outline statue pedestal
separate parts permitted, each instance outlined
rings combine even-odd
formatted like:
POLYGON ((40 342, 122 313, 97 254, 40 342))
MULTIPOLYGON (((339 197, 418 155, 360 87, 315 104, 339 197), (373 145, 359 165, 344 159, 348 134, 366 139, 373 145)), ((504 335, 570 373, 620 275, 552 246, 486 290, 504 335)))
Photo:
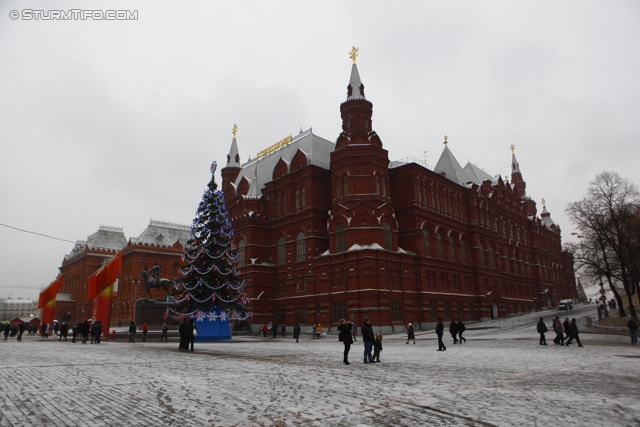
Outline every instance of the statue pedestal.
MULTIPOLYGON (((165 315, 167 308, 173 307, 173 303, 167 302, 163 300, 143 299, 138 299, 135 304, 135 316, 134 321, 138 326, 146 322, 148 327, 155 326, 161 327, 163 323, 167 323, 165 319, 165 315)), ((166 319, 173 324, 173 319, 169 317, 166 319)))

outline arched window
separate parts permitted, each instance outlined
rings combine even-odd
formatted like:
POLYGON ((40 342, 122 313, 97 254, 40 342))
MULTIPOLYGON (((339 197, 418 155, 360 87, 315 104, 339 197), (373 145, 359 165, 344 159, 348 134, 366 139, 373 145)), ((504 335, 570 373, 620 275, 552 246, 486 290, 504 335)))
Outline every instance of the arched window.
POLYGON ((460 242, 460 247, 461 261, 466 264, 467 262, 467 256, 466 245, 465 241, 461 239, 460 242))
POLYGON ((340 180, 339 177, 336 181, 335 187, 336 189, 336 201, 339 202, 341 197, 341 191, 340 180))
POLYGON ((376 184, 376 193, 379 198, 381 194, 380 187, 380 180, 378 175, 375 176, 376 184))
POLYGON ((482 267, 484 267, 486 266, 485 261, 485 255, 484 251, 483 246, 482 244, 479 244, 479 253, 480 263, 482 267))
POLYGON ((296 238, 296 260, 297 262, 304 261, 305 259, 305 250, 306 252, 305 243, 305 236, 303 232, 299 232, 296 238))
POLYGON ((237 266, 240 267, 244 267, 245 265, 245 249, 246 244, 244 240, 240 240, 237 247, 238 249, 238 259, 237 266))
POLYGON ((441 234, 439 233, 437 233, 437 237, 438 253, 439 258, 444 259, 444 254, 443 239, 441 234))
POLYGON ((285 241, 284 237, 282 237, 278 240, 277 245, 277 264, 280 265, 284 265, 286 261, 286 252, 285 241))
POLYGON ((423 232, 423 243, 424 251, 426 256, 431 256, 430 237, 428 230, 424 229, 423 232))
POLYGON ((451 236, 449 236, 449 240, 450 260, 452 261, 456 261, 456 251, 454 238, 451 236))
POLYGON ((299 190, 296 189, 295 196, 295 209, 297 213, 300 209, 300 197, 299 190))
POLYGON ((383 225, 383 246, 385 250, 391 250, 392 248, 392 240, 391 227, 387 221, 383 225))
POLYGON ((490 262, 491 268, 495 269, 495 254, 493 250, 494 249, 490 247, 488 250, 490 259, 490 262))
POLYGON ((301 206, 303 209, 306 208, 306 189, 303 187, 301 191, 301 206))
POLYGON ((344 252, 346 249, 346 239, 345 226, 343 223, 339 223, 336 227, 336 252, 339 253, 344 252))

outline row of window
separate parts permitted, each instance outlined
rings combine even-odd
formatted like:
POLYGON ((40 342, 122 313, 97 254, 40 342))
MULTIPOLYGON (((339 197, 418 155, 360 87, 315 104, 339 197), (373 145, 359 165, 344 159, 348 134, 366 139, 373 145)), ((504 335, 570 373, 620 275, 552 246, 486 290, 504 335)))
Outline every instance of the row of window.
MULTIPOLYGON (((348 182, 348 177, 346 174, 345 176, 336 178, 334 183, 335 195, 335 199, 337 202, 344 201, 349 193, 348 182)), ((375 179, 376 193, 379 198, 385 200, 387 196, 387 182, 385 178, 375 174, 375 179)))
MULTIPOLYGON (((297 213, 306 208, 307 204, 307 199, 305 186, 301 188, 295 190, 294 207, 293 213, 297 213)), ((282 195, 277 197, 276 204, 276 217, 279 218, 285 215, 289 212, 286 195, 282 195)))

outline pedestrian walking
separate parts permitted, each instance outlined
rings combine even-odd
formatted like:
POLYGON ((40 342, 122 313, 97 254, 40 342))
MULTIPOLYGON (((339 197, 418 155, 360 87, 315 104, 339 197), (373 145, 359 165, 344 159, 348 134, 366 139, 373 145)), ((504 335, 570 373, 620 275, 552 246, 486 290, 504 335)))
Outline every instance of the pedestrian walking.
MULTIPOLYGON (((343 363, 349 366, 348 356, 350 349, 351 344, 353 343, 351 331, 352 324, 344 319, 340 319, 340 324, 338 328, 344 346, 343 359, 343 363)), ((294 330, 294 336, 295 334, 295 328, 294 330)))
POLYGON ((272 332, 273 338, 276 338, 278 330, 278 326, 275 322, 272 327, 272 332))
POLYGON ((563 323, 563 329, 567 339, 565 342, 565 345, 568 346, 570 345, 573 339, 573 333, 571 329, 569 318, 565 318, 565 320, 563 323))
POLYGON ((576 319, 574 318, 573 317, 570 323, 570 327, 572 334, 572 338, 574 338, 579 345, 579 347, 583 347, 579 338, 579 330, 576 323, 576 319))
POLYGON ((439 347, 437 351, 445 351, 446 347, 443 342, 442 339, 444 331, 444 325, 441 319, 442 318, 438 318, 438 322, 436 326, 435 332, 438 337, 438 345, 439 347))
POLYGON ((556 338, 553 339, 555 345, 559 345, 564 346, 564 340, 563 327, 559 317, 554 318, 553 327, 554 331, 556 334, 556 338))
POLYGON ((382 341, 383 337, 381 333, 378 333, 374 342, 374 349, 373 358, 375 362, 379 363, 380 361, 380 353, 383 349, 382 345, 382 341))
MULTIPOLYGON (((627 326, 629 329, 630 337, 632 346, 633 345, 638 345, 638 320, 635 318, 630 318, 628 322, 627 321, 627 326)), ((7 333, 5 328, 5 330, 5 338, 6 340, 6 335, 7 333)))
POLYGON ((163 322, 162 333, 160 340, 161 341, 162 341, 164 337, 166 343, 167 340, 168 342, 168 327, 165 322, 164 324, 163 322))
POLYGON ((67 339, 69 325, 66 321, 64 324, 62 324, 60 331, 59 341, 60 341, 64 338, 65 342, 67 339))
MULTIPOLYGON (((7 340, 10 332, 11 327, 9 322, 7 322, 4 326, 4 339, 7 340)), ((637 326, 636 328, 636 333, 637 331, 637 326)))
POLYGON ((128 331, 129 331, 129 338, 128 342, 131 343, 135 343, 136 327, 136 326, 133 320, 131 320, 128 331))
POLYGON ((282 325, 281 330, 282 339, 283 338, 285 338, 286 330, 286 329, 285 325, 282 325))
POLYGON ((56 338, 57 337, 60 326, 60 323, 56 321, 54 321, 54 328, 53 326, 54 333, 52 338, 56 338))
POLYGON ((25 328, 25 324, 24 322, 20 322, 20 323, 18 326, 18 334, 17 341, 22 341, 22 336, 25 328))
POLYGON ((293 338, 297 339, 296 340, 296 343, 298 343, 298 341, 301 331, 301 329, 298 323, 296 323, 296 325, 294 327, 293 334, 293 338))
POLYGON ((347 323, 351 324, 351 331, 350 331, 352 336, 353 342, 357 342, 356 335, 356 328, 354 323, 350 321, 347 323))
POLYGON ((41 338, 47 338, 48 336, 48 325, 47 323, 43 323, 41 327, 41 338))
POLYGON ((187 322, 187 321, 186 317, 185 317, 179 327, 180 340, 179 345, 179 351, 185 350, 186 352, 188 349, 188 345, 189 339, 188 334, 190 327, 190 326, 187 322))
POLYGON ((362 339, 364 343, 364 363, 373 363, 373 359, 372 352, 373 346, 375 339, 374 333, 371 325, 369 317, 365 316, 364 318, 364 322, 361 328, 362 339))
POLYGON ((266 337, 269 329, 267 325, 268 324, 264 324, 261 330, 262 336, 265 337, 266 337))
POLYGON ((546 341, 545 334, 548 330, 544 322, 543 318, 540 318, 539 322, 537 324, 537 331, 540 335, 540 345, 547 345, 546 341))
POLYGON ((458 342, 458 338, 457 340, 458 331, 457 324, 453 318, 450 324, 450 333, 454 341, 453 344, 457 344, 458 342))
POLYGON ((407 340, 406 344, 409 344, 409 341, 413 340, 413 344, 415 345, 415 335, 414 328, 412 324, 413 323, 409 323, 407 329, 407 340))
POLYGON ((148 332, 148 328, 146 322, 143 322, 142 327, 143 338, 143 342, 146 342, 146 336, 148 332))
POLYGON ((457 326, 459 338, 459 343, 462 343, 464 339, 465 344, 466 342, 466 338, 463 338, 463 333, 466 329, 465 325, 463 323, 459 317, 457 321, 457 326))

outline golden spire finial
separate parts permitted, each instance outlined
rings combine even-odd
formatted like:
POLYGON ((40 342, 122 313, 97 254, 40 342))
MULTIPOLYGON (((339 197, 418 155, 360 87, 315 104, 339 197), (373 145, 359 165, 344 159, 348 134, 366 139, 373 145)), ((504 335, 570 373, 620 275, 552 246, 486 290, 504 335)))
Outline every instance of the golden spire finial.
POLYGON ((512 152, 513 155, 515 151, 515 145, 513 144, 511 144, 510 148, 512 152))
POLYGON ((232 129, 233 137, 234 138, 236 138, 237 130, 238 128, 236 124, 235 123, 232 129))
POLYGON ((547 203, 546 202, 544 198, 542 198, 542 202, 543 206, 547 203))
POLYGON ((352 49, 349 53, 351 60, 352 58, 353 64, 356 64, 356 58, 358 54, 360 48, 352 47, 352 49))
POLYGON ((505 181, 508 181, 509 179, 507 175, 505 175, 505 181))
POLYGON ((444 135, 444 140, 443 144, 447 145, 448 143, 448 136, 446 135, 444 135))

